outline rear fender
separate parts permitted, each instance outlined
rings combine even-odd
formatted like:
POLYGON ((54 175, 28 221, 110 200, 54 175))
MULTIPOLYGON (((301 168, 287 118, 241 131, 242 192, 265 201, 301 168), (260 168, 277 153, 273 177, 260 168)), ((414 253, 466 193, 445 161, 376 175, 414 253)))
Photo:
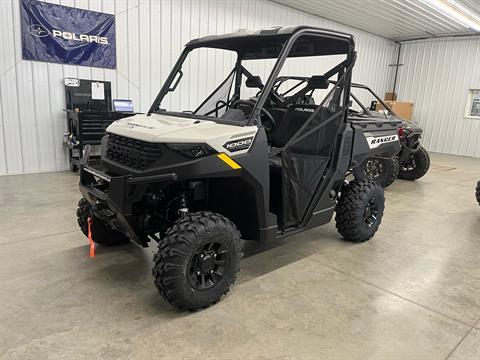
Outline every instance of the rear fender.
POLYGON ((370 121, 362 120, 350 120, 349 122, 354 131, 353 140, 353 145, 352 158, 350 167, 355 167, 359 165, 367 158, 375 156, 388 157, 393 157, 400 151, 401 147, 398 134, 398 129, 401 125, 401 121, 393 120, 374 120, 370 121))

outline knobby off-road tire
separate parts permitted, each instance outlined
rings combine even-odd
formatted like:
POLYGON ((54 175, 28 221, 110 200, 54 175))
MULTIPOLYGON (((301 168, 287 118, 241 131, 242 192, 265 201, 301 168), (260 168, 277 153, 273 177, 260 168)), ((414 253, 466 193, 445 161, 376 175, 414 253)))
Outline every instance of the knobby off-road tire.
POLYGON ((390 185, 397 179, 399 171, 400 166, 396 156, 391 158, 382 158, 378 157, 368 158, 363 161, 361 165, 353 169, 353 174, 356 179, 367 180, 374 180, 384 188, 388 187, 390 185))
POLYGON ((405 162, 400 164, 400 168, 398 176, 401 179, 413 181, 418 179, 422 177, 426 174, 429 169, 430 165, 430 160, 428 152, 422 147, 418 147, 420 148, 414 153, 410 159, 405 162))
POLYGON ((369 240, 376 232, 381 222, 384 210, 384 190, 379 184, 371 180, 359 180, 355 179, 342 188, 341 194, 336 207, 336 215, 335 219, 338 232, 342 235, 345 240, 356 242, 363 242, 369 240))
POLYGON ((164 299, 181 310, 195 311, 206 307, 219 301, 221 297, 229 291, 230 287, 236 280, 236 275, 240 268, 240 260, 242 256, 240 234, 233 222, 221 215, 210 212, 198 212, 184 215, 167 232, 166 236, 160 241, 157 252, 154 257, 154 266, 152 270, 155 285, 164 299))
POLYGON ((88 237, 88 218, 90 215, 90 211, 91 207, 87 200, 83 198, 78 202, 77 215, 77 221, 80 228, 84 235, 88 237))
MULTIPOLYGON (((128 243, 129 239, 123 234, 112 229, 97 217, 93 215, 91 227, 92 234, 92 238, 95 243, 106 246, 113 246, 128 243)), ((85 198, 83 198, 78 202, 77 217, 77 221, 83 234, 88 237, 88 219, 91 215, 91 206, 85 198)))
POLYGON ((476 193, 475 191, 476 199, 477 201, 480 206, 480 181, 478 181, 476 188, 476 193))

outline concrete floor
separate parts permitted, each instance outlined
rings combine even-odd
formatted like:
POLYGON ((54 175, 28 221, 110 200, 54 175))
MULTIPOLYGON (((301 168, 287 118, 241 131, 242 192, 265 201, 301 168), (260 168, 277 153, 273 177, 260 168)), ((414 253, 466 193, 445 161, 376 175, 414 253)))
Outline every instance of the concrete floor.
POLYGON ((387 209, 380 230, 370 242, 354 245, 340 240, 333 223, 281 241, 263 244, 248 243, 239 280, 227 297, 211 308, 195 313, 178 312, 163 301, 154 288, 150 271, 154 247, 143 250, 131 244, 113 249, 98 248, 95 259, 88 258, 87 241, 77 228, 75 217, 78 176, 67 172, 0 177, 0 359, 145 359, 149 358, 240 359, 262 358, 283 359, 480 359, 480 208, 474 200, 474 187, 480 176, 480 159, 432 154, 432 167, 426 177, 416 182, 398 181, 386 191, 387 209))

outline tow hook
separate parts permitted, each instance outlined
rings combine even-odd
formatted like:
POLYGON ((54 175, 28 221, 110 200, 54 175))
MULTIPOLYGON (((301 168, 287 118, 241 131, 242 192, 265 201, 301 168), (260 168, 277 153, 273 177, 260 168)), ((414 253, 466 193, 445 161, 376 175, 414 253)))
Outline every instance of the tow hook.
POLYGON ((88 238, 90 245, 89 253, 89 257, 91 258, 95 257, 95 242, 93 241, 91 227, 92 221, 92 217, 90 216, 87 221, 88 225, 88 238))

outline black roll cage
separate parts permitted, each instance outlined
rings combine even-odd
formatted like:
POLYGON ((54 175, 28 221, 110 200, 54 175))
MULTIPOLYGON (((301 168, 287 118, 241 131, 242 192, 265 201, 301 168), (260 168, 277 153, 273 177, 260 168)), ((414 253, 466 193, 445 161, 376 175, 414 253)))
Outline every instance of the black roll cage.
MULTIPOLYGON (((342 72, 342 78, 341 85, 344 91, 343 102, 343 106, 347 109, 350 97, 351 70, 355 61, 356 55, 354 48, 354 41, 352 36, 345 37, 345 34, 324 29, 307 27, 296 27, 289 35, 283 45, 266 83, 260 91, 260 95, 251 113, 246 125, 260 125, 260 113, 277 80, 277 78, 285 62, 296 41, 303 36, 311 36, 335 42, 339 45, 344 42, 348 42, 348 51, 340 51, 322 54, 313 54, 309 56, 322 56, 332 54, 346 54, 348 58, 326 73, 332 76, 336 73, 342 72)), ((200 48, 222 48, 212 42, 209 47, 209 41, 193 40, 186 45, 146 115, 149 116, 160 108, 161 101, 171 89, 176 87, 182 75, 181 69, 184 62, 190 52, 195 49, 200 48)), ((241 52, 237 51, 237 59, 234 71, 236 72, 234 96, 239 96, 241 84, 241 76, 246 69, 241 64, 242 60, 246 59, 241 52)), ((252 37, 252 46, 256 46, 255 37, 252 37)), ((346 111, 344 117, 344 122, 346 122, 348 113, 346 111)), ((272 33, 272 37, 278 36, 272 33)), ((225 48, 227 51, 232 49, 225 48)))
MULTIPOLYGON (((368 91, 373 95, 375 99, 381 103, 384 108, 388 111, 390 115, 395 116, 397 116, 390 106, 383 101, 371 88, 366 85, 357 83, 351 83, 351 87, 353 88, 357 88, 364 89, 368 91)), ((357 103, 367 114, 370 113, 369 109, 366 107, 364 105, 355 95, 351 94, 351 96, 357 103)), ((330 82, 334 83, 336 82, 332 81, 330 82)))
MULTIPOLYGON (((368 91, 374 96, 376 100, 380 102, 384 108, 388 111, 390 115, 395 116, 397 116, 390 106, 385 103, 371 88, 363 84, 353 83, 351 83, 351 87, 364 89, 368 91)), ((360 100, 357 98, 352 94, 351 93, 352 98, 362 107, 362 110, 364 107, 360 100)), ((369 112, 367 108, 367 113, 369 112)))
MULTIPOLYGON (((309 77, 297 76, 279 76, 276 81, 273 88, 277 93, 280 86, 286 81, 291 80, 298 81, 298 83, 287 89, 284 93, 280 94, 284 96, 296 89, 305 83, 310 79, 309 77)), ((383 101, 371 88, 366 85, 357 83, 351 83, 351 88, 357 88, 364 89, 368 91, 373 95, 375 99, 381 103, 384 108, 388 111, 391 116, 397 116, 390 106, 383 101)), ((362 109, 366 114, 370 114, 370 110, 350 91, 350 96, 362 109)), ((337 81, 329 80, 330 84, 337 84, 337 81)), ((308 88, 308 91, 304 91, 305 94, 309 94, 307 93, 313 90, 308 88)), ((307 90, 306 88, 301 90, 307 90)))

